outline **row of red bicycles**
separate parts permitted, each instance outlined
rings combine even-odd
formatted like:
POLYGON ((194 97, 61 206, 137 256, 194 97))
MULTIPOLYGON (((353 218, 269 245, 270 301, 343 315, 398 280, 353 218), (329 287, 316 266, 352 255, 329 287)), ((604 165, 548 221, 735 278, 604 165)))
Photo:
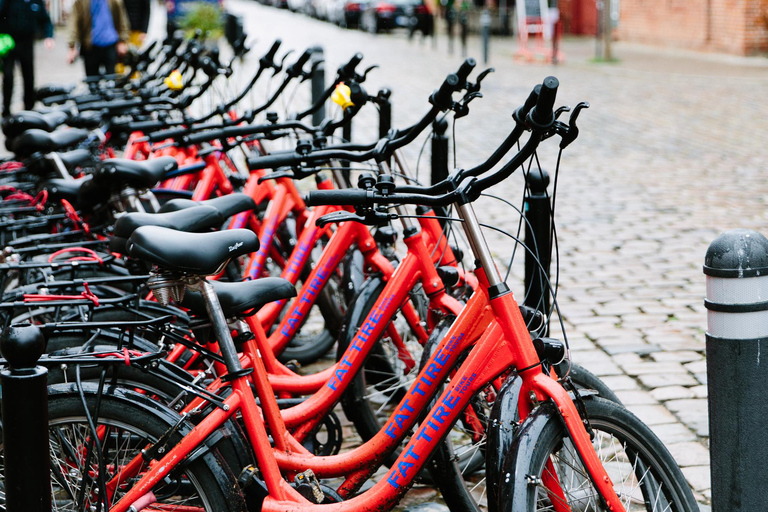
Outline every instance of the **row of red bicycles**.
MULTIPOLYGON (((446 179, 425 186, 413 175, 403 148, 426 136, 435 122, 467 116, 489 72, 474 75, 475 61, 467 59, 424 100, 424 115, 410 127, 388 129, 371 143, 349 142, 340 133, 361 110, 385 110, 389 91, 368 95, 359 53, 337 69, 333 82, 302 111, 280 115, 276 108, 312 77, 318 62, 309 49, 296 57, 275 41, 237 92, 232 88, 253 53, 240 41, 228 63, 198 40, 171 37, 134 55, 127 75, 91 77, 77 87, 49 86, 37 91, 43 107, 3 120, 6 143, 15 156, 0 165, 2 317, 6 331, 32 327, 46 342, 40 364, 47 367, 51 490, 53 510, 135 512, 143 510, 192 511, 390 510, 416 485, 435 485, 452 511, 695 511, 698 506, 675 461, 650 429, 628 411, 602 381, 572 361, 567 342, 541 335, 557 313, 519 305, 483 234, 484 226, 510 236, 510 248, 518 241, 506 226, 485 226, 478 218, 473 204, 513 174, 537 174, 539 145, 560 153, 578 137, 577 119, 587 104, 555 108, 559 80, 547 76, 512 114, 508 134, 482 164, 452 171, 446 179), (332 114, 315 126, 309 119, 323 107, 332 114), (263 103, 244 107, 256 95, 263 103)), ((556 289, 544 276, 542 284, 556 301, 556 289)), ((537 247, 522 248, 538 257, 537 247)))

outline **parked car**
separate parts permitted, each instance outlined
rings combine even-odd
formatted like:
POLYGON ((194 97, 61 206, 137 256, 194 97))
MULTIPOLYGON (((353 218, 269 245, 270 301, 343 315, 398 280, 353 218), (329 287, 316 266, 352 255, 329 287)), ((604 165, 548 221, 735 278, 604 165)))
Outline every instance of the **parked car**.
POLYGON ((333 22, 340 26, 350 28, 358 28, 361 15, 366 7, 366 2, 359 0, 337 0, 332 2, 329 14, 329 21, 333 22))
POLYGON ((288 9, 294 12, 298 12, 308 14, 311 12, 310 5, 311 4, 310 0, 287 0, 287 5, 288 9))
POLYGON ((376 33, 397 28, 404 28, 414 31, 419 31, 426 35, 431 35, 434 25, 433 14, 423 0, 372 0, 366 6, 360 18, 360 28, 371 33, 376 33))

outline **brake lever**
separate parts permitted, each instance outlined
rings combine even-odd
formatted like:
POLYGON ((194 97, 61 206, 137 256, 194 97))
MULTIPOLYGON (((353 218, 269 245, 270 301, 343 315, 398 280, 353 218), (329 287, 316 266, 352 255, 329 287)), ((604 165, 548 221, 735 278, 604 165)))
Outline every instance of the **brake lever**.
POLYGON ((367 77, 368 73, 375 69, 379 68, 379 65, 372 65, 365 70, 362 75, 359 75, 355 77, 356 81, 361 83, 365 81, 367 77))
POLYGON ((295 179, 296 177, 292 169, 291 171, 277 171, 269 173, 263 176, 258 179, 258 184, 262 184, 265 181, 282 178, 288 178, 295 179))
POLYGON ((590 103, 585 101, 577 104, 570 116, 567 131, 562 137, 559 147, 563 149, 572 143, 579 135, 579 129, 576 124, 576 122, 582 110, 590 107, 590 103))
POLYGON ((303 82, 309 79, 313 76, 315 71, 317 67, 324 63, 324 60, 320 59, 313 62, 309 71, 306 71, 306 72, 302 70, 301 75, 301 82, 303 82))
POLYGON ((457 119, 468 115, 469 111, 468 104, 473 100, 477 98, 482 98, 483 94, 479 92, 473 92, 465 95, 461 102, 454 104, 454 109, 453 109, 455 113, 454 118, 457 119))
POLYGON ((495 68, 488 68, 479 74, 474 84, 468 84, 467 91, 470 93, 479 91, 481 87, 481 83, 490 73, 495 72, 495 68))
POLYGON ((295 51, 291 49, 286 52, 282 58, 279 64, 274 63, 273 67, 274 71, 273 76, 280 72, 283 68, 286 60, 289 55, 295 51))
POLYGON ((570 112, 571 108, 567 106, 562 106, 555 110, 554 115, 555 119, 559 119, 560 115, 566 112, 570 112))
POLYGON ((317 227, 323 227, 329 224, 352 221, 371 226, 377 226, 384 225, 397 218, 397 215, 384 212, 380 212, 373 210, 366 211, 364 215, 360 215, 356 213, 341 210, 324 215, 317 219, 316 224, 317 227))

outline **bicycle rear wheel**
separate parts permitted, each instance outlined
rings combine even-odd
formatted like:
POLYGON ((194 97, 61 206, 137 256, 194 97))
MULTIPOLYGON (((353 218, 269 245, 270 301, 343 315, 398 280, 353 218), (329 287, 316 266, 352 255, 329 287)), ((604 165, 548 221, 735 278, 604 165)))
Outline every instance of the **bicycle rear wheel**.
MULTIPOLYGON (((119 391, 116 397, 107 392, 98 398, 91 386, 84 385, 86 402, 90 413, 100 431, 101 447, 100 462, 93 446, 93 438, 81 399, 71 386, 55 386, 59 390, 70 389, 66 394, 54 393, 49 399, 49 431, 51 447, 52 491, 55 510, 91 510, 98 495, 100 470, 104 469, 106 482, 120 473, 126 463, 139 455, 142 449, 161 438, 173 425, 173 414, 134 403, 141 400, 140 396, 119 391)), ((214 450, 179 465, 163 482, 152 490, 158 501, 152 506, 172 509, 176 507, 191 511, 219 512, 244 510, 244 502, 239 492, 232 492, 236 487, 234 475, 214 450)), ((115 490, 112 504, 123 495, 135 480, 126 478, 115 490)), ((183 431, 172 435, 171 446, 181 438, 183 431)))
MULTIPOLYGON (((663 444, 646 425, 622 406, 598 397, 583 398, 587 415, 594 433, 593 445, 614 485, 615 490, 627 512, 693 512, 699 510, 691 491, 676 463, 663 444)), ((574 511, 604 511, 602 501, 583 465, 559 417, 555 415, 543 428, 528 459, 514 450, 506 455, 500 480, 499 512, 511 512, 546 511, 568 509, 574 511), (551 482, 560 482, 556 488, 551 482)))

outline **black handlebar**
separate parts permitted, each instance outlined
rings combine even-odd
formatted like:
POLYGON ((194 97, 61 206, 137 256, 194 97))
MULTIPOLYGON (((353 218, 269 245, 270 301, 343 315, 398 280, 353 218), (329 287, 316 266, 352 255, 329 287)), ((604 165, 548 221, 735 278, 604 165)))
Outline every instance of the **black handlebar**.
POLYGON ((530 120, 538 126, 550 126, 554 121, 554 116, 553 109, 559 83, 558 79, 552 76, 550 76, 544 79, 540 89, 535 107, 530 112, 530 120))

